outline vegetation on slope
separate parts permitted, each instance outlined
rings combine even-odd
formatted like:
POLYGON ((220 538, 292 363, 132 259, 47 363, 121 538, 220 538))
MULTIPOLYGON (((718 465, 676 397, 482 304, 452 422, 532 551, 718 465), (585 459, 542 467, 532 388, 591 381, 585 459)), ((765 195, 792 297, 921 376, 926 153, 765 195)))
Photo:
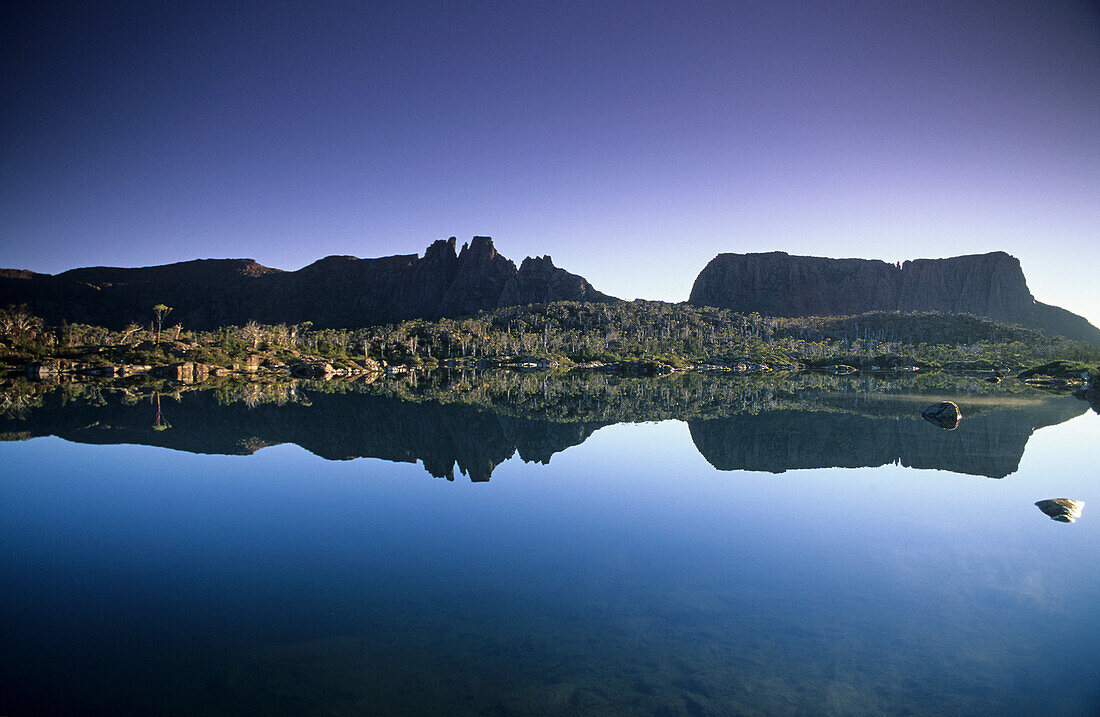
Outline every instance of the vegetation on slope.
POLYGON ((774 368, 844 364, 863 368, 911 365, 922 367, 995 367, 1008 371, 1057 360, 1100 364, 1100 348, 964 314, 878 312, 846 317, 778 318, 711 308, 640 300, 615 304, 564 302, 505 308, 463 319, 421 320, 350 330, 315 330, 309 322, 295 325, 262 325, 254 323, 207 332, 188 331, 183 325, 160 326, 152 306, 148 326, 131 325, 120 331, 78 324, 48 325, 19 307, 0 310, 0 363, 13 367, 47 357, 106 363, 154 364, 183 360, 225 367, 260 352, 271 361, 292 361, 304 355, 421 366, 523 357, 556 364, 649 360, 679 367, 689 363, 762 364, 774 368))

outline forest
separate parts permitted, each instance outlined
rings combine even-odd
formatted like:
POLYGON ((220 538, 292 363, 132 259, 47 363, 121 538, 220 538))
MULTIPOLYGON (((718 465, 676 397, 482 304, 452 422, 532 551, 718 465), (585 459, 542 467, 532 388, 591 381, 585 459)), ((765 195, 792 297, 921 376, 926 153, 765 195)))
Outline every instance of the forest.
POLYGON ((49 325, 20 306, 0 309, 0 364, 10 371, 47 358, 82 362, 87 365, 134 364, 154 366, 184 360, 215 367, 232 367, 251 357, 266 365, 285 364, 309 358, 379 367, 434 368, 438 366, 520 364, 537 367, 587 365, 629 361, 650 361, 672 368, 748 366, 784 370, 842 365, 865 369, 927 369, 968 367, 1015 371, 1057 360, 1083 366, 1100 364, 1100 348, 967 314, 877 312, 845 317, 781 318, 662 302, 640 300, 616 304, 560 302, 499 309, 463 319, 420 320, 348 330, 314 329, 311 323, 264 325, 255 322, 200 332, 171 321, 171 306, 150 307, 149 322, 116 330, 80 324, 49 325))

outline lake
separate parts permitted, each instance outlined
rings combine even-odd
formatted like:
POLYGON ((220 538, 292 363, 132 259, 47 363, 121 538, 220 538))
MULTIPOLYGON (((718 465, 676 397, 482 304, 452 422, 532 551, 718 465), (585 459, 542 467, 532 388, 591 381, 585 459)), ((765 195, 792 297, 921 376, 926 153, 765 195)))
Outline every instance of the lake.
POLYGON ((645 714, 1096 714, 1100 709, 1100 495, 1096 489, 1100 417, 1082 400, 970 379, 800 377, 788 380, 682 377, 636 380, 465 376, 338 387, 314 382, 210 389, 8 384, 0 418, 1 714, 645 714), (920 419, 922 408, 947 398, 961 405, 960 428, 948 432, 920 419), (1052 497, 1086 502, 1077 523, 1054 522, 1034 505, 1052 497))

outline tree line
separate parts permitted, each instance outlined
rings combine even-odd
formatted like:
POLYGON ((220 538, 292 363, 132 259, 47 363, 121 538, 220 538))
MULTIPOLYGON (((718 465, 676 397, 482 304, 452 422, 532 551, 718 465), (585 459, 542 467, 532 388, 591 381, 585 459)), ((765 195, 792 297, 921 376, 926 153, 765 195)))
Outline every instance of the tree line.
POLYGON ((1013 368, 1056 358, 1096 362, 1100 357, 1100 348, 966 314, 875 312, 855 316, 787 318, 662 302, 640 300, 613 304, 563 302, 504 308, 461 319, 418 320, 354 329, 315 329, 311 323, 265 325, 255 322, 208 331, 193 331, 168 321, 172 308, 161 304, 151 307, 149 325, 132 324, 118 331, 96 326, 63 323, 51 326, 21 307, 0 308, 0 350, 8 364, 43 356, 74 355, 93 350, 125 355, 132 360, 159 361, 185 355, 190 360, 219 365, 248 354, 266 351, 282 357, 302 354, 416 365, 525 357, 567 364, 647 359, 678 365, 690 361, 749 361, 776 365, 811 364, 862 357, 902 356, 927 365, 983 360, 1013 368))

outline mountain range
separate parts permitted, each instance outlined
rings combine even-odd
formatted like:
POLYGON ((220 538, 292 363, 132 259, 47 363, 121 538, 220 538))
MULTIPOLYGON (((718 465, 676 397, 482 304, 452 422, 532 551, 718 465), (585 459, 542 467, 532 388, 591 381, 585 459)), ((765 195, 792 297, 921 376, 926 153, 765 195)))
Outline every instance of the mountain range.
MULTIPOLYGON (((504 307, 556 301, 609 302, 621 301, 596 290, 585 278, 555 266, 549 256, 525 258, 519 267, 496 250, 490 237, 476 237, 456 251, 456 238, 433 242, 423 253, 364 259, 348 256, 329 256, 294 272, 266 267, 250 259, 204 259, 144 268, 87 267, 52 275, 0 268, 0 306, 24 304, 51 323, 67 321, 121 328, 130 323, 148 323, 154 304, 173 306, 171 322, 201 330, 256 321, 267 324, 312 322, 316 328, 353 328, 419 318, 459 317, 504 307)), ((919 259, 897 264, 865 259, 836 259, 771 253, 717 255, 697 276, 688 302, 694 304, 776 316, 835 316, 877 311, 931 311, 969 313, 1100 345, 1100 331, 1081 316, 1034 300, 1017 259, 1003 252, 935 259, 919 259)))
POLYGON ((415 254, 366 259, 349 256, 329 256, 294 272, 272 269, 249 259, 205 259, 145 268, 89 267, 51 275, 0 269, 0 306, 24 304, 50 322, 63 320, 120 328, 131 322, 148 323, 152 306, 161 303, 173 307, 172 320, 192 329, 210 329, 226 325, 242 325, 252 320, 267 324, 312 322, 316 328, 353 328, 418 318, 435 319, 468 315, 501 307, 563 300, 603 302, 616 300, 595 290, 585 279, 554 266, 550 256, 525 259, 519 267, 497 252, 490 237, 476 237, 457 252, 455 237, 430 244, 422 257, 415 254))

